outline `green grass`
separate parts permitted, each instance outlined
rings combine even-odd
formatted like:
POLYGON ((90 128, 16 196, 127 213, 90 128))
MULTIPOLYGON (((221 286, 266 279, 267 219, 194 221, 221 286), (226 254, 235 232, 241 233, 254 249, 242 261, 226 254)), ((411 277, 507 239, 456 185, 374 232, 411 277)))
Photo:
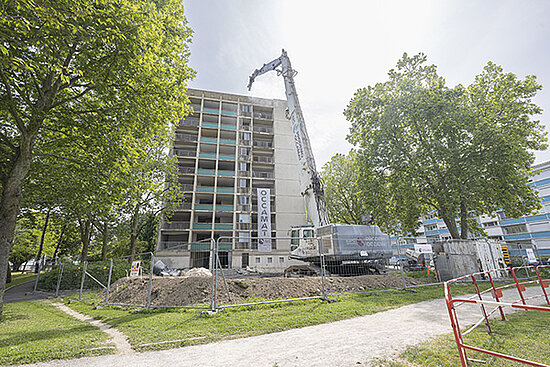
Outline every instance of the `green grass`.
POLYGON ((6 284, 6 288, 20 284, 25 282, 30 281, 35 279, 37 274, 33 273, 12 273, 12 280, 11 282, 6 284))
MULTIPOLYGON (((548 325, 550 321, 550 314, 546 312, 534 311, 523 311, 507 316, 508 321, 491 321, 491 327, 494 335, 489 335, 483 325, 464 337, 465 344, 526 359, 541 363, 550 364, 550 329, 548 325)), ((460 365, 456 343, 452 334, 448 334, 433 339, 425 343, 407 348, 407 350, 401 354, 401 358, 412 363, 413 365, 441 367, 452 367, 460 365)), ((471 358, 487 361, 483 366, 504 366, 519 366, 519 364, 478 352, 468 351, 467 355, 471 358)), ((410 364, 402 363, 394 366, 406 366, 410 364)), ((471 366, 479 364, 470 362, 471 366)))
POLYGON ((109 354, 113 352, 113 348, 92 350, 89 349, 109 346, 107 342, 108 336, 97 328, 86 323, 77 320, 43 301, 13 303, 4 305, 3 315, 0 319, 0 365, 31 363, 56 359, 62 359, 109 354))
MULTIPOLYGON (((151 310, 128 309, 115 306, 94 310, 92 304, 85 302, 78 302, 70 305, 73 309, 108 323, 128 336, 130 344, 137 350, 165 349, 185 345, 203 343, 275 332, 301 327, 320 324, 379 312, 414 303, 443 297, 443 287, 439 285, 420 287, 416 293, 401 291, 342 296, 336 298, 337 302, 309 301, 249 306, 226 309, 213 316, 204 316, 197 310, 151 310), (139 347, 142 344, 183 339, 184 341, 139 347)), ((454 296, 473 292, 472 285, 457 285, 452 287, 454 296)))

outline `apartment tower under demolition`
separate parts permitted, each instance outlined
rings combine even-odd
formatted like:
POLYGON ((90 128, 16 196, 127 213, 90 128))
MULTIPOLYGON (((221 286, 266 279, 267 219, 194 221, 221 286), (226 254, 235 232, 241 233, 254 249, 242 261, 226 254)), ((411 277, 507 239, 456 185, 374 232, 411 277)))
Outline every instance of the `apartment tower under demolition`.
POLYGON ((178 157, 179 183, 185 195, 185 201, 176 209, 171 218, 162 223, 159 232, 156 256, 173 268, 210 267, 211 239, 226 238, 220 241, 219 257, 222 267, 237 268, 251 267, 269 271, 280 271, 295 261, 289 259, 290 240, 271 240, 271 252, 258 252, 258 225, 258 188, 269 189, 271 237, 287 237, 289 228, 293 225, 305 224, 306 216, 298 178, 299 168, 292 136, 291 122, 286 116, 287 102, 282 100, 265 99, 193 89, 189 89, 188 93, 193 110, 192 114, 180 121, 177 127, 172 152, 178 157))

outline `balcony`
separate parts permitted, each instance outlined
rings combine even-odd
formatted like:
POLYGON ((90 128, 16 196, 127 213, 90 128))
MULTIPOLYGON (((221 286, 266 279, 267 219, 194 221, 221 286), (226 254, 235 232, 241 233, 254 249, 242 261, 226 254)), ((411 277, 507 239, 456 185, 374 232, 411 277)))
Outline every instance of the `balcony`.
POLYGON ((201 107, 200 103, 191 103, 190 105, 194 112, 200 112, 201 108, 201 107))
POLYGON ((161 250, 166 249, 176 248, 177 246, 177 250, 187 250, 188 246, 186 242, 187 241, 161 241, 160 244, 160 248, 161 250))
POLYGON ((233 205, 223 205, 217 204, 216 207, 216 211, 233 211, 233 205))
POLYGON ((214 225, 214 229, 217 230, 232 230, 233 228, 233 224, 229 224, 215 223, 214 225))
POLYGON ((164 222, 162 226, 163 229, 172 230, 182 230, 189 229, 190 227, 189 223, 178 223, 176 222, 172 223, 168 223, 164 222))
POLYGON ((212 211, 213 209, 213 204, 195 204, 194 209, 197 210, 201 210, 212 211))
POLYGON ((257 178, 264 178, 273 179, 274 177, 274 172, 267 172, 257 171, 253 171, 252 173, 252 177, 257 178))
POLYGON ((219 140, 220 144, 232 145, 236 145, 236 140, 234 139, 221 139, 219 140))
POLYGON ((222 108, 221 114, 223 115, 232 116, 237 116, 237 111, 233 111, 225 110, 222 108))
POLYGON ((266 148, 273 148, 273 142, 267 141, 263 141, 256 140, 253 142, 253 146, 255 147, 266 148))
POLYGON ((180 187, 183 192, 189 192, 193 191, 193 184, 183 184, 181 185, 180 186, 180 187))
POLYGON ((241 211, 248 212, 250 211, 250 205, 248 204, 238 204, 237 207, 237 211, 241 211))
POLYGON ((213 169, 198 169, 197 173, 200 175, 215 175, 215 170, 213 169))
POLYGON ((237 229, 240 230, 250 230, 251 228, 251 223, 237 223, 237 229))
POLYGON ((216 159, 216 153, 201 153, 203 152, 199 153, 199 158, 214 159, 216 159))
POLYGON ((232 177, 236 174, 235 173, 234 171, 226 170, 218 170, 218 176, 231 177, 232 177))
POLYGON ((218 128, 218 124, 217 123, 209 122, 204 122, 203 120, 202 127, 207 128, 212 128, 216 129, 218 128))
POLYGON ((193 229, 196 230, 211 230, 212 226, 212 223, 193 223, 193 229))
POLYGON ((190 210, 191 208, 191 203, 187 202, 181 204, 176 206, 175 209, 176 210, 190 210))
POLYGON ((219 193, 234 193, 234 188, 230 187, 217 187, 216 191, 219 193))
POLYGON ((274 132, 274 129, 270 127, 254 126, 253 131, 256 132, 271 134, 275 133, 274 132))
POLYGON ((250 125, 245 125, 241 124, 240 126, 240 130, 243 131, 250 131, 251 129, 250 125))
POLYGON ((175 141, 178 142, 182 141, 187 142, 196 142, 198 139, 198 135, 181 133, 176 133, 175 136, 175 141))
POLYGON ((179 157, 196 157, 196 151, 192 150, 178 149, 173 149, 173 154, 174 154, 179 157))
POLYGON ((262 112, 256 112, 255 110, 254 114, 254 118, 256 118, 268 120, 273 120, 273 115, 272 113, 262 112))
POLYGON ((181 119, 178 124, 180 127, 183 126, 197 127, 199 124, 199 119, 195 117, 186 117, 188 118, 181 119))
POLYGON ((263 163, 273 163, 273 158, 269 156, 254 156, 252 160, 254 161, 252 162, 263 163))
POLYGON ((221 127, 221 129, 227 130, 236 131, 236 127, 235 125, 223 124, 222 122, 221 127))
POLYGON ((204 106, 203 111, 204 113, 217 114, 219 114, 219 110, 217 109, 205 107, 204 106))
POLYGON ((179 170, 179 172, 185 174, 193 174, 195 173, 195 169, 192 167, 181 167, 180 165, 179 170))
POLYGON ((200 186, 196 187, 196 192, 214 193, 214 187, 203 186, 200 186))
POLYGON ((233 161, 235 160, 235 156, 234 155, 220 154, 219 155, 219 159, 222 160, 228 160, 233 161))
POLYGON ((216 138, 206 137, 202 137, 201 135, 200 142, 203 143, 212 143, 216 144, 217 143, 217 139, 216 138))

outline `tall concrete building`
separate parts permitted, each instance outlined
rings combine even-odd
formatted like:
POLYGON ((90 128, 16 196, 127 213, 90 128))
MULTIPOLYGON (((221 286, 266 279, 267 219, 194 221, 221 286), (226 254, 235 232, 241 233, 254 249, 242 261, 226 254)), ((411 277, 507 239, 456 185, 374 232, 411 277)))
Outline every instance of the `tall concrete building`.
POLYGON ((298 180, 299 168, 292 136, 291 122, 286 116, 287 101, 264 99, 202 90, 190 89, 188 93, 194 112, 180 122, 176 130, 173 152, 177 157, 179 169, 179 183, 185 194, 185 202, 177 208, 170 220, 163 222, 159 232, 156 256, 172 267, 210 267, 210 238, 231 237, 220 241, 219 254, 221 265, 225 267, 238 268, 249 266, 265 270, 279 271, 295 261, 289 260, 290 240, 271 240, 271 252, 259 252, 257 248, 258 199, 257 188, 269 189, 271 233, 272 237, 287 237, 290 226, 306 224, 306 214, 298 180))

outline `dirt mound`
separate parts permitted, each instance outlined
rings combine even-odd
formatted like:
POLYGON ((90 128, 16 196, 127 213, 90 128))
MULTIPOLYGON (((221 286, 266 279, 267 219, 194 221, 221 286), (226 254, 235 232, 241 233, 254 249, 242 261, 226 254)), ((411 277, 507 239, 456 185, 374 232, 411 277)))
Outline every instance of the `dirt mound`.
MULTIPOLYGON (((291 278, 257 278, 227 279, 227 291, 223 279, 219 276, 218 285, 218 304, 242 302, 252 298, 272 299, 305 297, 321 295, 322 291, 322 279, 317 277, 291 278)), ((208 304, 210 301, 212 285, 212 278, 200 277, 185 277, 154 277, 152 286, 151 299, 151 306, 179 306, 197 304, 208 304)), ((354 277, 327 277, 327 292, 332 293, 344 293, 362 291, 377 288, 396 288, 401 287, 402 283, 400 276, 388 275, 366 275, 354 277)), ((148 287, 148 278, 121 278, 111 286, 110 303, 119 303, 141 305, 146 303, 148 287)), ((407 278, 407 285, 420 284, 419 279, 407 278)))

